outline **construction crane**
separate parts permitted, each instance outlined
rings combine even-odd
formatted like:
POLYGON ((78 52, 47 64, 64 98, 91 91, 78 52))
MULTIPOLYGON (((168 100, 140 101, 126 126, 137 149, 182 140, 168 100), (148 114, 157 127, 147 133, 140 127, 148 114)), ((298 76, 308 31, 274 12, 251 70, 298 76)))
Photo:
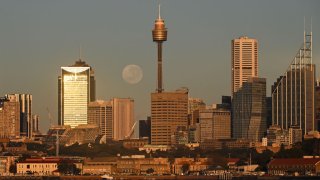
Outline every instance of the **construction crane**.
POLYGON ((50 121, 50 127, 54 126, 53 125, 53 121, 52 123, 53 120, 53 117, 50 111, 49 110, 48 106, 46 109, 48 113, 49 123, 50 121))
MULTIPOLYGON (((59 146, 60 142, 59 141, 59 137, 63 136, 65 135, 59 135, 59 130, 61 129, 56 129, 56 156, 59 157, 59 151, 60 147, 59 146)), ((53 126, 53 117, 50 111, 49 110, 48 106, 46 109, 48 113, 48 116, 50 124, 50 128, 54 127, 53 126)))

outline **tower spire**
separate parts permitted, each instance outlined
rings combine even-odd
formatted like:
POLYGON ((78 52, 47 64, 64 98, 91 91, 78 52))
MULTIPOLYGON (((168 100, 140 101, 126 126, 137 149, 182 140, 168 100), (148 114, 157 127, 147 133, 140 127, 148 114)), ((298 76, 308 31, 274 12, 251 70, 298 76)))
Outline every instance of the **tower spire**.
POLYGON ((162 5, 158 4, 158 19, 161 19, 161 6, 162 5))

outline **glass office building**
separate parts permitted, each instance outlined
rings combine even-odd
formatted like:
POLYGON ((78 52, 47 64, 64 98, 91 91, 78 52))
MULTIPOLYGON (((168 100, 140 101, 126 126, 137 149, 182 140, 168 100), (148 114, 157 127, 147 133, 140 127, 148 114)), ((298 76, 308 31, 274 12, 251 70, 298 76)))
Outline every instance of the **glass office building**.
POLYGON ((95 83, 94 74, 92 68, 83 61, 79 60, 74 65, 67 67, 61 67, 61 75, 59 78, 59 97, 58 101, 59 107, 59 125, 69 125, 73 128, 81 124, 88 124, 87 120, 88 118, 88 103, 95 100, 95 83))

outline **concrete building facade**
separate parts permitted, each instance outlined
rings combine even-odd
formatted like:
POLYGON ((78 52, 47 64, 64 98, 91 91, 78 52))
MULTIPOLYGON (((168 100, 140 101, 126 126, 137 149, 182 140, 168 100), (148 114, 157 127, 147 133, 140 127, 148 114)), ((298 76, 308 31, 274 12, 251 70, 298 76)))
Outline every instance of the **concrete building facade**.
POLYGON ((251 39, 245 36, 243 36, 236 39, 233 39, 231 44, 232 48, 231 56, 232 62, 231 66, 232 65, 231 69, 232 71, 232 94, 238 91, 239 88, 241 88, 243 83, 247 81, 249 77, 257 77, 258 75, 258 41, 255 39, 251 39))
POLYGON ((113 111, 112 104, 110 101, 106 101, 98 100, 99 101, 90 102, 88 106, 88 124, 93 124, 99 127, 99 134, 101 135, 105 135, 107 139, 112 139, 113 137, 113 111))
POLYGON ((22 136, 29 137, 30 139, 32 132, 31 128, 32 116, 32 95, 30 94, 5 94, 7 95, 4 95, 10 99, 15 99, 16 102, 19 102, 20 114, 20 135, 22 136))
POLYGON ((176 131, 178 127, 188 127, 188 90, 183 89, 173 92, 151 93, 151 144, 156 145, 171 145, 171 136, 173 136, 176 131))
POLYGON ((221 109, 208 109, 206 110, 201 110, 200 113, 200 117, 199 121, 200 125, 200 142, 204 142, 205 140, 220 139, 230 139, 231 137, 231 112, 227 110, 221 109))
POLYGON ((9 96, 11 97, 6 97, 0 98, 0 138, 15 138, 20 136, 20 105, 19 101, 17 101, 15 96, 9 96))
POLYGON ((113 98, 111 101, 113 109, 113 139, 116 140, 122 140, 126 138, 131 136, 133 132, 134 118, 134 100, 131 98, 113 98))

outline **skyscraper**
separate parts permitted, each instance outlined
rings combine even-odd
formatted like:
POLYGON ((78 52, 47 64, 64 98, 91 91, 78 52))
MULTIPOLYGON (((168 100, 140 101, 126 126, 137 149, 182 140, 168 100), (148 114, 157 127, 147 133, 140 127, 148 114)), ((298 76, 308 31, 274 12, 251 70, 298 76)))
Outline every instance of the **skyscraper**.
POLYGON ((30 94, 8 94, 5 96, 9 98, 8 99, 14 100, 17 102, 19 102, 20 110, 20 135, 23 136, 31 138, 31 134, 32 132, 31 128, 32 118, 32 95, 30 94))
POLYGON ((239 88, 241 88, 243 83, 247 81, 249 77, 257 77, 258 75, 258 43, 256 39, 251 39, 245 36, 242 36, 237 39, 233 39, 232 42, 232 50, 231 54, 232 64, 232 94, 238 91, 239 88))
POLYGON ((231 113, 229 110, 223 109, 207 109, 205 110, 201 110, 200 113, 200 120, 199 118, 200 124, 200 141, 203 142, 206 140, 221 139, 230 139, 231 137, 231 113))
POLYGON ((151 144, 156 145, 172 145, 171 136, 173 136, 178 128, 187 127, 188 123, 188 89, 181 89, 174 92, 163 92, 162 71, 162 43, 167 40, 167 30, 165 27, 164 21, 160 15, 160 5, 159 7, 159 13, 158 17, 155 22, 153 32, 152 30, 153 41, 157 43, 157 49, 158 59, 157 63, 158 67, 158 79, 157 88, 155 93, 151 93, 151 144))
POLYGON ((92 68, 80 59, 74 63, 76 64, 66 67, 61 67, 61 75, 58 79, 58 125, 69 125, 73 128, 81 124, 87 124, 87 119, 88 103, 95 100, 95 83, 94 72, 92 68))
POLYGON ((241 138, 248 139, 255 142, 260 141, 266 132, 267 128, 266 116, 267 111, 266 106, 266 78, 250 77, 247 82, 244 82, 242 87, 238 91, 233 94, 232 109, 232 121, 233 138, 241 138))
POLYGON ((112 104, 110 101, 106 101, 98 100, 99 101, 90 102, 88 108, 88 124, 93 124, 98 126, 99 127, 100 135, 105 135, 107 139, 112 139, 113 137, 113 111, 112 104))
POLYGON ((16 100, 16 96, 11 96, 7 97, 4 97, 0 98, 0 138, 12 138, 19 137, 20 135, 20 121, 19 123, 20 117, 20 110, 19 101, 16 100))
POLYGON ((156 92, 151 94, 151 144, 158 145, 171 145, 171 137, 179 127, 188 127, 188 89, 182 89, 175 92, 164 92, 158 93, 156 92))
POLYGON ((317 122, 315 116, 315 86, 316 82, 315 78, 316 72, 315 64, 313 64, 312 59, 312 33, 304 35, 304 43, 283 75, 279 77, 272 87, 272 93, 271 91, 272 101, 272 120, 274 125, 279 125, 283 129, 287 130, 291 126, 298 126, 302 131, 304 135, 311 131, 317 130, 317 122))
POLYGON ((113 109, 113 139, 116 140, 122 140, 126 138, 130 138, 131 137, 133 132, 134 132, 133 125, 134 127, 134 100, 130 98, 113 98, 111 101, 113 109))

